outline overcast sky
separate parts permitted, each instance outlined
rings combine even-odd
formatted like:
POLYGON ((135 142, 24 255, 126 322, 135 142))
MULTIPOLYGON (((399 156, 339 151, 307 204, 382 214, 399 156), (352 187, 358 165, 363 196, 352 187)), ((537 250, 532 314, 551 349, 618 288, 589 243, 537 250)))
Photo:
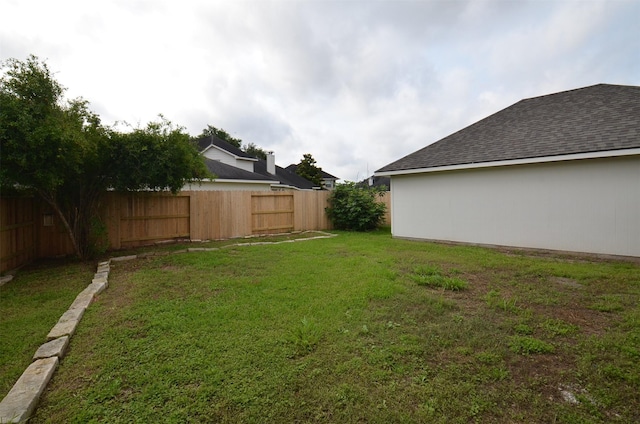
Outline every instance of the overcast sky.
POLYGON ((640 0, 521 1, 464 0, 367 1, 363 0, 313 1, 109 0, 0 0, 0 59, 15 58, 23 61, 31 53, 45 60, 59 82, 68 88, 67 97, 83 96, 108 125, 118 120, 142 125, 162 114, 195 136, 210 123, 245 141, 275 152, 277 165, 285 167, 310 152, 324 170, 344 180, 359 181, 383 166, 522 99, 601 83, 640 85, 640 0))

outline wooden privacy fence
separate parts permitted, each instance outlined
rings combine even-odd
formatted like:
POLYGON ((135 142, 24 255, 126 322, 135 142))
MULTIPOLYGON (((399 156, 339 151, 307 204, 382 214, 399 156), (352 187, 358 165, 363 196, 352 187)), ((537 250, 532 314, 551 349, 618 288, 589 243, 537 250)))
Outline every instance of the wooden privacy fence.
POLYGON ((122 194, 108 193, 105 206, 106 212, 105 219, 110 248, 131 247, 155 242, 159 240, 178 239, 188 239, 190 235, 190 196, 181 194, 177 195, 166 195, 151 193, 122 194))
MULTIPOLYGON (((332 229, 325 212, 330 192, 326 191, 280 191, 276 192, 226 191, 186 191, 175 195, 160 193, 107 193, 103 200, 102 219, 106 226, 109 249, 119 249, 138 246, 172 239, 214 240, 282 232, 332 229)), ((31 198, 0 198, 0 272, 11 270, 37 258, 73 254, 72 246, 62 225, 48 206, 31 198)), ((390 224, 390 196, 388 192, 380 201, 387 204, 386 224, 390 224)))
POLYGON ((35 220, 34 199, 30 198, 21 197, 15 198, 2 199, 0 211, 0 261, 2 264, 0 271, 3 272, 29 262, 36 257, 36 240, 34 220, 35 220))

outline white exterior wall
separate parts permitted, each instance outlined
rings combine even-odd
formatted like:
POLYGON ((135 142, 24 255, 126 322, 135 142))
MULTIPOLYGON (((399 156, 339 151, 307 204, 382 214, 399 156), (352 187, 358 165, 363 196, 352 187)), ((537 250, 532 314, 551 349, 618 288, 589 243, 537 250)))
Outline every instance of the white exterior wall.
POLYGON ((236 156, 217 148, 212 146, 203 152, 203 156, 209 159, 219 161, 228 165, 236 167, 250 172, 254 172, 254 161, 242 159, 238 159, 236 156))
POLYGON ((616 158, 579 160, 560 162, 392 176, 392 232, 395 237, 402 237, 570 251, 631 256, 640 256, 640 155, 616 158))

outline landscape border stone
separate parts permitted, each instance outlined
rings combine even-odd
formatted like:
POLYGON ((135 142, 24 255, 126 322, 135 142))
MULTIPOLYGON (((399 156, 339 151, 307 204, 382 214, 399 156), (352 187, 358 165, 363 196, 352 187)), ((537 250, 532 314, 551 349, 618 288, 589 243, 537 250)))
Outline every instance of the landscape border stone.
POLYGON ((59 362, 59 358, 56 356, 48 358, 39 359, 30 364, 7 395, 0 403, 0 422, 5 423, 22 423, 27 421, 35 409, 38 401, 47 384, 51 378, 59 362))
POLYGON ((69 336, 62 336, 62 337, 52 340, 41 345, 33 356, 33 360, 49 358, 54 356, 59 358, 63 357, 69 342, 69 336))

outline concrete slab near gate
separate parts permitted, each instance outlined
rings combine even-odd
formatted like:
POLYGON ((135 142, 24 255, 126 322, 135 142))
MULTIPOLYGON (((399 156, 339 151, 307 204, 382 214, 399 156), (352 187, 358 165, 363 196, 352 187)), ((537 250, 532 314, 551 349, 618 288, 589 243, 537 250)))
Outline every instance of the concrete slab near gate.
POLYGON ((69 342, 69 336, 64 336, 59 338, 52 340, 40 346, 34 355, 33 359, 35 360, 47 358, 54 357, 62 358, 63 357, 69 342))
POLYGON ((33 412, 42 393, 55 370, 59 361, 58 356, 34 361, 24 372, 7 395, 0 403, 0 423, 21 423, 26 422, 33 412))

